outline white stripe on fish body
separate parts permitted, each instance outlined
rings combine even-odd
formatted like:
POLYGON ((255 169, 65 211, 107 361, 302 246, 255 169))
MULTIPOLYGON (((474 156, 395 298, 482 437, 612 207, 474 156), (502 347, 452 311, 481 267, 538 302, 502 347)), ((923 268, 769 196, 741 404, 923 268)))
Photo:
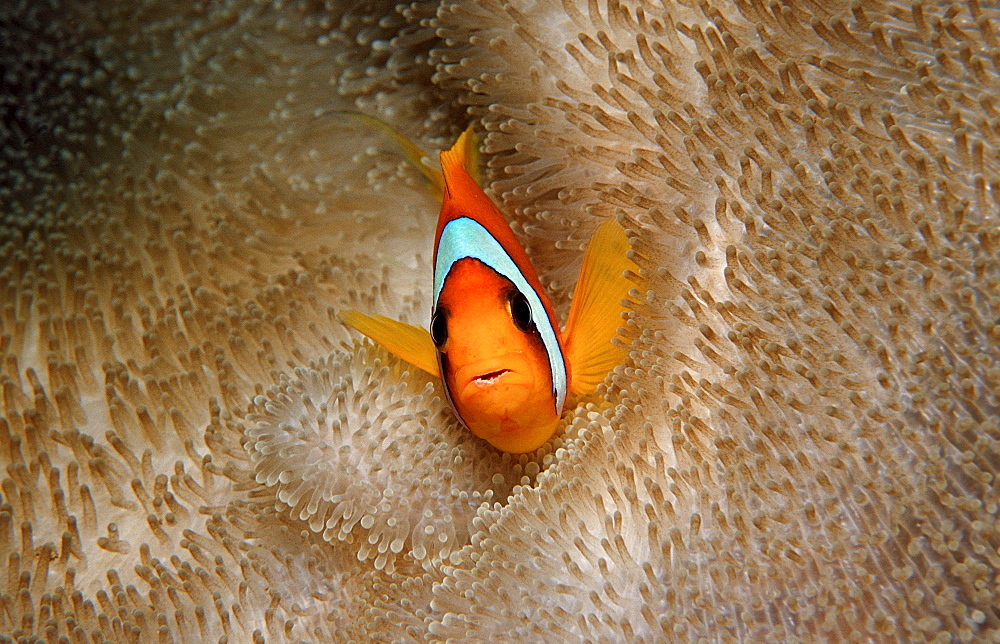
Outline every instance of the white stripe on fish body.
POLYGON ((468 258, 478 259, 513 283, 527 301, 547 354, 551 375, 556 412, 561 413, 566 399, 567 387, 567 376, 565 362, 558 341, 556 331, 539 296, 523 276, 520 270, 504 248, 489 232, 486 228, 471 218, 463 217, 448 221, 441 233, 433 275, 434 287, 434 305, 435 311, 444 282, 454 263, 461 259, 468 258))

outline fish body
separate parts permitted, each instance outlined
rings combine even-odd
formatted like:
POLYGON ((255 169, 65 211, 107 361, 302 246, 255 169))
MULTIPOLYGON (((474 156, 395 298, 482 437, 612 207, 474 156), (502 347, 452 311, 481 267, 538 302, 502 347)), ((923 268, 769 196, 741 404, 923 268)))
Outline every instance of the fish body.
POLYGON ((433 302, 430 330, 447 396, 458 418, 476 435, 502 450, 517 453, 534 450, 553 434, 568 395, 568 371, 552 308, 528 256, 498 209, 473 179, 468 170, 471 131, 466 131, 451 150, 440 154, 444 188, 434 247, 433 302))
POLYGON ((622 227, 610 219, 597 230, 587 251, 565 331, 560 331, 551 305, 526 252, 491 199, 482 191, 475 179, 477 147, 471 129, 464 133, 450 150, 440 153, 441 175, 420 167, 443 199, 434 242, 431 319, 429 333, 383 317, 348 311, 340 315, 346 322, 402 358, 442 379, 446 396, 458 419, 473 433, 504 452, 524 453, 536 450, 553 436, 570 394, 589 394, 625 356, 612 341, 621 320, 622 302, 630 288, 624 272, 633 266, 626 256, 629 246, 622 227))

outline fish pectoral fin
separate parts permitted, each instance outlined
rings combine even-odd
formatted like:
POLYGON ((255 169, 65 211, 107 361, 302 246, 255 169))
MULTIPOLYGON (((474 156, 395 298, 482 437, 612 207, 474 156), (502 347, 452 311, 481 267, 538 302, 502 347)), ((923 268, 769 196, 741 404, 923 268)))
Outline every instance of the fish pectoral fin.
POLYGON ((612 369, 623 362, 626 356, 623 349, 612 342, 619 327, 624 325, 621 315, 623 311, 622 300, 627 298, 633 283, 626 275, 626 270, 636 274, 637 267, 627 256, 630 246, 624 229, 615 219, 608 219, 596 230, 585 252, 579 280, 576 286, 566 327, 563 336, 565 350, 571 373, 571 391, 578 395, 585 395, 594 391, 612 369))
POLYGON ((435 377, 440 377, 436 350, 429 333, 424 328, 397 321, 381 315, 369 316, 353 310, 347 310, 339 312, 339 317, 343 322, 371 339, 396 356, 435 377))

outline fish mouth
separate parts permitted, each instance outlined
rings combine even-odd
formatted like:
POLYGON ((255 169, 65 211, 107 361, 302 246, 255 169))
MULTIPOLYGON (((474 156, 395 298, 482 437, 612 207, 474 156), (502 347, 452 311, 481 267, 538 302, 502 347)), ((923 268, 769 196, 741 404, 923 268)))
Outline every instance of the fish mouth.
POLYGON ((504 374, 513 372, 511 369, 501 368, 502 369, 493 370, 475 377, 470 381, 473 383, 486 385, 491 384, 501 378, 504 374))
POLYGON ((530 380, 528 364, 524 358, 516 354, 508 354, 464 365, 456 369, 454 380, 459 397, 463 398, 509 386, 517 386, 525 384, 530 380))

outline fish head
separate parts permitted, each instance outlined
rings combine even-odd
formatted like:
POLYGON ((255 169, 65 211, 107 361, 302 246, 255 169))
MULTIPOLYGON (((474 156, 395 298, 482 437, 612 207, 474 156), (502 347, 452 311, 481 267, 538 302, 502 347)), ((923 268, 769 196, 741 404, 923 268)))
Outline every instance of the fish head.
POLYGON ((458 417, 472 433, 505 452, 522 453, 535 450, 549 439, 557 426, 560 416, 554 397, 549 359, 526 297, 511 281, 478 259, 464 258, 454 262, 445 281, 432 316, 431 335, 438 350, 440 369, 449 400, 458 417))

